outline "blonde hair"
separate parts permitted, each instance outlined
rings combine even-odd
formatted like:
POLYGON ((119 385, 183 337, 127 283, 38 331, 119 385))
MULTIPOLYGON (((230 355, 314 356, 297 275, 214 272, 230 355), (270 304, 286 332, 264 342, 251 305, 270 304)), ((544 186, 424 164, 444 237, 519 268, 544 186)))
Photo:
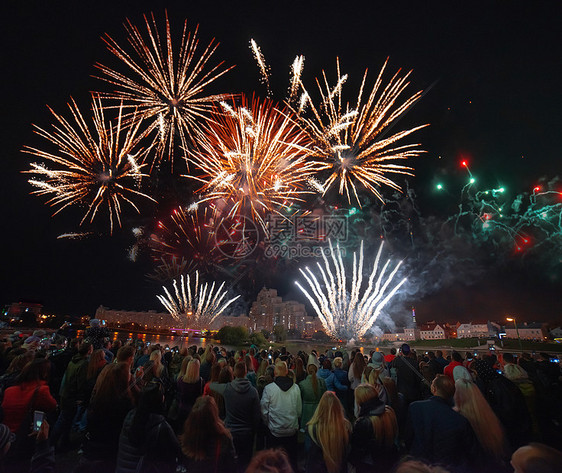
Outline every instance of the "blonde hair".
POLYGON ((286 362, 281 360, 278 360, 275 364, 275 375, 278 376, 286 376, 288 372, 288 368, 286 362))
MULTIPOLYGON (((398 433, 398 426, 396 416, 394 411, 391 406, 387 405, 383 414, 376 416, 370 416, 370 418, 373 428, 375 442, 377 446, 383 446, 389 448, 394 444, 398 433)), ((366 402, 374 398, 378 398, 378 392, 374 385, 364 383, 358 386, 355 390, 355 401, 359 407, 366 402)))
POLYGON ((482 448, 488 453, 498 458, 502 457, 505 453, 506 449, 505 438, 503 430, 499 420, 484 397, 475 383, 464 379, 457 379, 455 386, 456 389, 454 397, 455 405, 458 410, 470 423, 482 448))
POLYGON ((342 367, 343 363, 343 359, 340 357, 336 357, 333 362, 334 368, 338 368, 338 369, 342 367))
POLYGON ((161 362, 162 354, 160 350, 154 350, 150 355, 149 360, 153 362, 153 365, 151 370, 153 374, 153 376, 158 377, 160 377, 164 367, 161 362))
POLYGON ((183 375, 182 381, 186 383, 193 383, 197 382, 200 378, 200 363, 198 359, 193 359, 189 361, 184 377, 183 375))
POLYGON ((351 425, 345 416, 345 412, 341 403, 333 391, 326 391, 321 398, 314 414, 308 424, 308 431, 313 441, 319 445, 322 450, 324 460, 328 473, 335 473, 340 471, 341 465, 344 459, 350 435, 351 425))

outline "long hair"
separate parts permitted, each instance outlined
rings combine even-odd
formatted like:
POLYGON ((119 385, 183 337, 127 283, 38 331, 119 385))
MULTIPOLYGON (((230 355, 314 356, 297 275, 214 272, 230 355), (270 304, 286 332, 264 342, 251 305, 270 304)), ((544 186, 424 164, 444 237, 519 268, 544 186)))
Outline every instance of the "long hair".
POLYGON ((318 397, 318 385, 317 372, 318 368, 313 364, 309 364, 307 368, 307 372, 309 376, 310 374, 312 386, 314 393, 315 397, 318 397))
POLYGON ((10 363, 6 371, 6 374, 18 373, 29 363, 34 359, 35 355, 35 351, 28 351, 24 353, 16 356, 15 356, 10 363))
POLYGON ((200 380, 200 363, 198 359, 193 359, 188 362, 185 374, 182 380, 185 383, 194 383, 200 380))
POLYGON ((129 388, 129 381, 130 373, 128 364, 124 362, 109 364, 104 367, 97 379, 93 392, 91 402, 91 406, 105 406, 113 404, 117 399, 127 398, 131 399, 131 394, 129 388))
POLYGON ((150 355, 149 360, 153 363, 148 373, 152 373, 152 376, 159 378, 161 375, 164 367, 161 361, 162 355, 160 350, 154 350, 150 355))
MULTIPOLYGON (((386 405, 383 413, 380 415, 369 416, 372 424, 374 435, 374 439, 377 446, 383 446, 390 449, 395 442, 398 431, 398 426, 396 416, 394 411, 391 406, 386 405)), ((355 401, 359 407, 368 401, 374 398, 378 398, 378 391, 373 385, 364 383, 358 386, 355 391, 355 401)))
POLYGON ((177 379, 183 379, 186 373, 188 364, 193 358, 191 355, 187 355, 182 361, 182 362, 179 373, 178 374, 177 379))
POLYGON ((361 352, 357 352, 354 358, 352 367, 353 369, 353 375, 355 379, 360 380, 364 370, 366 366, 366 363, 362 353, 361 352))
POLYGON ((324 460, 328 473, 334 473, 338 472, 344 459, 347 446, 349 441, 351 426, 345 415, 343 407, 341 403, 333 391, 326 391, 321 398, 314 414, 308 424, 308 431, 313 441, 319 445, 322 450, 324 460))
POLYGON ((87 379, 91 379, 95 377, 98 373, 99 369, 105 365, 106 363, 105 357, 105 353, 103 349, 98 349, 93 352, 90 356, 87 371, 87 379))
POLYGON ((201 460, 205 458, 209 444, 213 445, 221 441, 221 437, 231 438, 231 434, 219 417, 218 408, 213 397, 209 396, 200 396, 196 401, 189 415, 184 424, 183 433, 180 438, 181 449, 186 456, 197 460, 201 460))
POLYGON ((49 377, 51 365, 50 361, 45 358, 35 358, 35 359, 27 363, 23 368, 17 379, 17 384, 20 385, 27 382, 40 381, 47 381, 49 377))
POLYGON ((499 420, 475 383, 464 379, 458 379, 455 384, 456 389, 454 397, 455 405, 459 412, 468 420, 472 427, 480 444, 485 451, 497 458, 501 458, 506 452, 506 445, 504 432, 499 420))
POLYGON ((263 359, 260 363, 256 376, 259 377, 263 375, 265 375, 266 370, 269 365, 267 359, 263 359))

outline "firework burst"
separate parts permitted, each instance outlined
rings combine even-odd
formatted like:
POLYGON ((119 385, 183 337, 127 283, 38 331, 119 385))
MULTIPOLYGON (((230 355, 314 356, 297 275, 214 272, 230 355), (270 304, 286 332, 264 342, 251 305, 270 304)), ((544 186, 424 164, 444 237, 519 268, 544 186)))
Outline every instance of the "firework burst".
POLYGON ((364 263, 363 248, 363 241, 361 243, 359 260, 354 252, 352 276, 349 289, 346 271, 338 245, 335 251, 330 241, 331 256, 333 267, 329 264, 327 257, 323 254, 324 266, 317 262, 318 269, 322 277, 322 283, 308 267, 300 271, 310 287, 312 294, 297 281, 296 284, 309 300, 322 323, 328 335, 348 340, 357 340, 365 334, 372 326, 378 317, 381 311, 406 281, 406 277, 393 286, 393 281, 402 263, 396 265, 392 271, 388 272, 390 260, 386 262, 379 272, 379 265, 383 244, 380 245, 371 274, 365 288, 363 282, 363 267, 364 263))
POLYGON ((126 116, 134 123, 137 117, 151 120, 147 133, 156 132, 155 140, 157 151, 153 166, 159 164, 167 151, 173 170, 173 160, 176 136, 184 149, 188 149, 188 139, 207 117, 209 108, 216 102, 225 99, 225 95, 204 95, 204 88, 231 69, 223 67, 223 62, 211 67, 209 63, 218 46, 213 39, 199 55, 198 27, 193 33, 187 31, 187 19, 185 22, 179 52, 175 57, 172 47, 172 39, 169 20, 166 13, 165 23, 166 27, 165 38, 161 39, 153 14, 150 18, 145 17, 147 41, 138 28, 127 20, 125 26, 133 52, 129 53, 107 34, 103 38, 110 51, 126 65, 131 76, 122 73, 100 64, 95 64, 102 74, 100 78, 116 86, 118 90, 102 95, 106 98, 120 100, 127 104, 138 108, 140 114, 126 116))
MULTIPOLYGON (((224 255, 216 247, 216 227, 212 208, 205 206, 194 209, 188 209, 181 207, 174 209, 168 219, 158 221, 156 231, 150 235, 149 245, 160 266, 162 261, 169 263, 175 260, 188 261, 189 263, 173 277, 177 277, 181 274, 198 269, 210 271, 223 259, 224 255)), ((181 269, 175 265, 171 266, 176 269, 181 269)))
POLYGON ((312 193, 307 189, 308 181, 323 165, 311 159, 310 139, 287 112, 277 110, 268 100, 261 103, 255 98, 251 107, 247 107, 244 99, 241 106, 234 108, 223 102, 225 113, 216 115, 216 119, 208 123, 206 130, 198 136, 198 150, 191 151, 189 160, 204 173, 200 177, 191 177, 204 184, 198 192, 203 194, 200 202, 212 201, 217 203, 217 208, 224 208, 223 217, 249 216, 266 230, 266 216, 272 213, 280 214, 280 210, 291 208, 293 203, 303 201, 306 194, 312 193))
POLYGON ((23 152, 42 158, 53 165, 53 170, 44 164, 31 163, 31 170, 24 171, 35 176, 28 182, 38 189, 32 193, 50 196, 47 203, 58 208, 55 215, 68 206, 77 204, 86 206, 87 210, 79 225, 87 220, 91 223, 99 212, 104 208, 108 210, 111 233, 115 222, 121 227, 120 213, 124 202, 140 212, 134 200, 139 197, 148 199, 155 202, 153 198, 135 189, 140 187, 142 177, 148 176, 142 173, 144 157, 148 151, 139 147, 141 119, 137 120, 135 125, 124 130, 122 116, 122 107, 120 107, 116 125, 112 126, 106 122, 99 97, 93 97, 92 104, 94 134, 92 133, 73 99, 69 106, 74 124, 51 110, 56 121, 51 132, 35 126, 36 133, 58 147, 58 152, 53 153, 25 146, 23 152))
POLYGON ((174 280, 173 284, 175 296, 171 294, 165 286, 162 286, 166 294, 157 296, 158 300, 162 303, 168 312, 180 323, 184 323, 186 327, 196 329, 208 329, 216 318, 226 310, 239 296, 226 301, 227 292, 224 288, 224 282, 215 290, 216 283, 214 281, 210 286, 209 283, 200 284, 199 277, 199 273, 195 271, 195 277, 192 279, 188 274, 185 279, 183 275, 178 280, 174 280))
POLYGON ((304 86, 300 103, 293 107, 300 115, 306 105, 310 105, 312 118, 301 120, 304 126, 312 136, 319 154, 328 162, 332 172, 323 184, 323 193, 327 192, 331 187, 337 185, 340 196, 345 194, 350 204, 353 197, 360 204, 357 186, 359 184, 383 201, 379 188, 384 185, 400 191, 400 186, 390 178, 388 174, 401 174, 412 175, 413 168, 396 163, 419 155, 425 151, 418 149, 419 144, 397 145, 398 142, 427 125, 423 125, 391 134, 390 130, 396 122, 422 95, 421 90, 401 102, 401 98, 409 84, 408 79, 411 72, 401 76, 399 70, 385 86, 382 79, 388 62, 383 65, 373 88, 365 101, 364 94, 366 86, 367 70, 364 75, 357 100, 354 106, 347 104, 342 106, 342 91, 348 75, 342 75, 337 61, 337 84, 331 88, 324 72, 322 82, 317 80, 321 101, 320 106, 316 108, 304 86))

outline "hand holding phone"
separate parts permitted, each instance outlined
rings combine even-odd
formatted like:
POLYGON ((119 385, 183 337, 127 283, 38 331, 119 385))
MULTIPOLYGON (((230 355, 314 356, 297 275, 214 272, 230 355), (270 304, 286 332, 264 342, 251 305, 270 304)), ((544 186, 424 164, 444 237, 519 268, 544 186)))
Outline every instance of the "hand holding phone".
POLYGON ((45 418, 45 413, 42 411, 36 411, 38 410, 34 411, 33 428, 34 433, 35 432, 39 432, 45 418))

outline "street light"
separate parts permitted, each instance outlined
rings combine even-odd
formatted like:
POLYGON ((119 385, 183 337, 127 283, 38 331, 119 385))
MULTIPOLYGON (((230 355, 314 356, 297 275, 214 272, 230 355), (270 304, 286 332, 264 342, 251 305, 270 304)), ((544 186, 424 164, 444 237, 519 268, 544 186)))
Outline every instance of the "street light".
POLYGON ((521 339, 519 334, 518 327, 516 321, 517 320, 513 317, 514 318, 507 317, 506 320, 514 323, 514 325, 518 339, 519 346, 521 353, 523 352, 521 339))

